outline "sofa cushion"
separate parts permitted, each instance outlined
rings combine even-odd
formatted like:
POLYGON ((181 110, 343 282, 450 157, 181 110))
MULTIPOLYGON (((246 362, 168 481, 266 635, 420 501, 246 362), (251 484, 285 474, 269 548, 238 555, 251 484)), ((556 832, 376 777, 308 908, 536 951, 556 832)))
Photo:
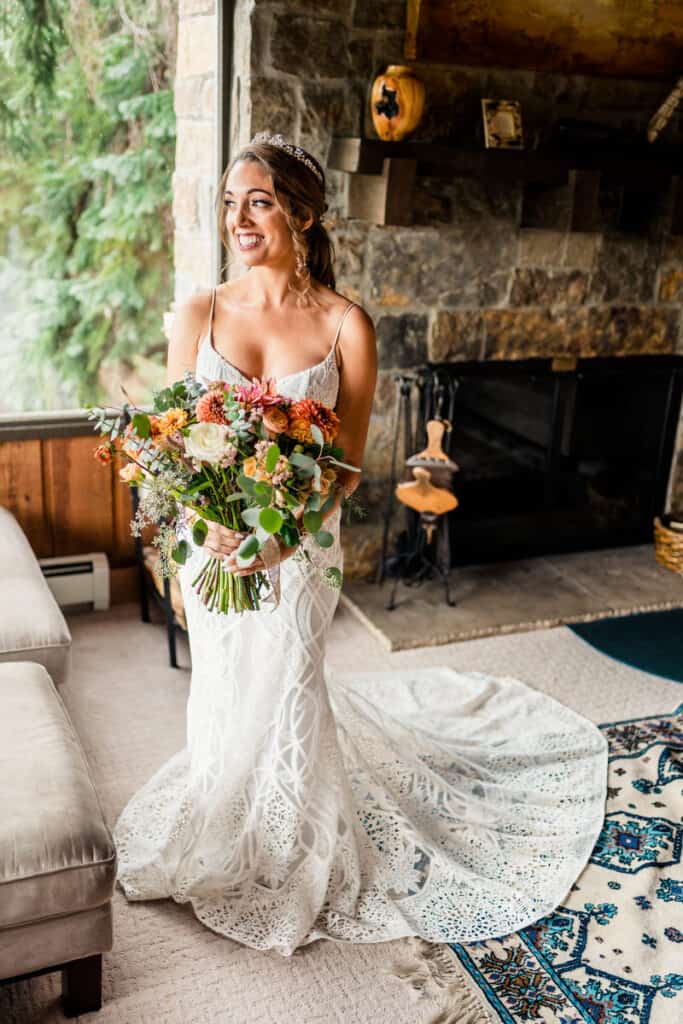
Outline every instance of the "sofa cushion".
POLYGON ((3 564, 0 581, 0 661, 33 661, 44 665, 55 683, 59 685, 66 680, 70 664, 71 636, 63 614, 49 588, 29 543, 18 522, 8 510, 0 507, 0 540, 3 564))
POLYGON ((0 664, 0 928, 7 927, 89 909, 107 902, 112 896, 116 869, 116 854, 112 836, 106 823, 82 748, 61 698, 43 665, 18 662, 0 664))

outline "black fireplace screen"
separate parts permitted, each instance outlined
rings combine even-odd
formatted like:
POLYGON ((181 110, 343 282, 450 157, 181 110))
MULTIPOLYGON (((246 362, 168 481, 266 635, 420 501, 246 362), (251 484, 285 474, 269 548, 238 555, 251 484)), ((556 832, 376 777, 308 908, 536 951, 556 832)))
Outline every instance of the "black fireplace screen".
POLYGON ((453 485, 461 505, 450 517, 452 564, 647 542, 652 538, 653 518, 664 510, 683 386, 683 356, 650 356, 578 360, 573 370, 554 370, 551 360, 432 364, 417 375, 418 412, 412 444, 417 451, 426 439, 424 424, 435 415, 453 420, 446 451, 461 466, 453 485))

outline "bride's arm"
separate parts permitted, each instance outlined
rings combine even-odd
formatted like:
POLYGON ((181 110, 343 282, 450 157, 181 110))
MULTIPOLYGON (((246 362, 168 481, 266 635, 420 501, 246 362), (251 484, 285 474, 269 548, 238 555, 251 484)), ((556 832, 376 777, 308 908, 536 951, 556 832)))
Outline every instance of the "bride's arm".
MULTIPOLYGON (((377 378, 377 351, 375 331, 373 321, 362 308, 356 307, 350 311, 343 326, 338 346, 341 357, 340 387, 335 411, 340 419, 340 429, 334 444, 344 450, 343 461, 358 467, 362 467, 377 378)), ((338 486, 336 500, 323 518, 328 518, 339 506, 343 496, 348 497, 359 485, 361 473, 340 469, 337 478, 338 486)))
POLYGON ((198 345, 200 339, 207 328, 211 302, 211 293, 200 293, 185 301, 174 314, 169 339, 167 366, 167 383, 169 384, 182 379, 186 370, 194 373, 196 366, 198 345))

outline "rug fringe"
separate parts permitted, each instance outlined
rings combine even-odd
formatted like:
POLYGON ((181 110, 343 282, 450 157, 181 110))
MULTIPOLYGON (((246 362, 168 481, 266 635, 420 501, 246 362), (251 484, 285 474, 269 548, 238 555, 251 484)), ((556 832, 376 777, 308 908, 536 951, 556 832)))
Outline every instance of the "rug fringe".
POLYGON ((445 943, 430 943, 416 937, 411 937, 404 943, 408 959, 392 962, 386 972, 399 978, 408 984, 414 997, 431 997, 439 1003, 439 1009, 423 1024, 495 1024, 481 996, 471 983, 467 982, 455 956, 445 943))

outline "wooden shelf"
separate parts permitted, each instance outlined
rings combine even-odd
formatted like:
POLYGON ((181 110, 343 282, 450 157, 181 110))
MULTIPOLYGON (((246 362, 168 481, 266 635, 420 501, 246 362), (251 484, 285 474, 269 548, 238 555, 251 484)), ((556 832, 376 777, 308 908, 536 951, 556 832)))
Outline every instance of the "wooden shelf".
POLYGON ((416 175, 487 178, 549 188, 565 187, 572 179, 579 196, 579 211, 572 226, 576 230, 590 230, 597 219, 597 203, 600 184, 617 185, 632 193, 653 193, 667 188, 672 176, 680 174, 683 167, 683 152, 659 147, 596 147, 532 150, 481 149, 438 143, 411 141, 394 142, 358 137, 333 137, 327 162, 330 168, 350 173, 348 215, 380 224, 411 224, 411 193, 416 175))

